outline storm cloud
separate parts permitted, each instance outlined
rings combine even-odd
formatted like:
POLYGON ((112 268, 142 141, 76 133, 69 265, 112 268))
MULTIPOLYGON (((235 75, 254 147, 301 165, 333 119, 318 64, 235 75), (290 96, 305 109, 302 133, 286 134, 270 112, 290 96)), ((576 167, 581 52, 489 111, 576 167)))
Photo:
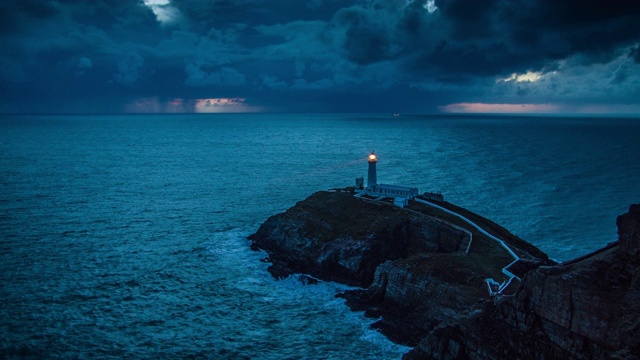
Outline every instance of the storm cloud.
POLYGON ((87 2, 64 0, 4 0, 0 6, 0 113, 57 112, 199 111, 198 104, 225 104, 224 108, 281 111, 435 112, 444 109, 469 108, 450 106, 457 104, 539 104, 540 108, 567 111, 584 108, 640 110, 640 3, 635 1, 433 0, 310 0, 306 1, 232 0, 207 1, 191 0, 98 0, 87 2), (244 99, 238 102, 219 99, 244 99))

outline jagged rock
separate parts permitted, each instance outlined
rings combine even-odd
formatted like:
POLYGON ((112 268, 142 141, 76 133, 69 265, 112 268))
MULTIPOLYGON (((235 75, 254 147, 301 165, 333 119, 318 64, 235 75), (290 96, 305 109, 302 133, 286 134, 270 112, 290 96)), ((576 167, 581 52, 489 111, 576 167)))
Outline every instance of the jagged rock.
POLYGON ((354 310, 365 310, 371 315, 383 315, 383 319, 375 323, 373 327, 381 331, 392 340, 410 346, 414 346, 435 327, 443 323, 452 323, 478 308, 488 296, 484 281, 486 274, 480 269, 475 268, 465 260, 466 254, 418 254, 408 258, 385 262, 377 268, 372 285, 366 290, 347 291, 343 296, 354 310))

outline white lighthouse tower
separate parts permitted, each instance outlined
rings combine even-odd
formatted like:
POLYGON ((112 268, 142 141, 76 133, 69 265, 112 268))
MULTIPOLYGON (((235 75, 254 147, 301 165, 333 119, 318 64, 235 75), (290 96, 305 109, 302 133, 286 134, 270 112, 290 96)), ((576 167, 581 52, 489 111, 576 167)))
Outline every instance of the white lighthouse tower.
POLYGON ((373 151, 372 151, 370 155, 368 157, 368 169, 367 188, 373 188, 376 184, 377 186, 377 178, 376 169, 377 157, 373 151))

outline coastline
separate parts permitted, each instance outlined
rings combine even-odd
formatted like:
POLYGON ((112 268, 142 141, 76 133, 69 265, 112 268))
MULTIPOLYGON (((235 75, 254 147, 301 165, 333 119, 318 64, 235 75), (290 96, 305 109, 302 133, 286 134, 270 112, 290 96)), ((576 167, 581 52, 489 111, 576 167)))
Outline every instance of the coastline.
MULTIPOLYGON (((448 203, 442 205, 465 214, 487 231, 500 236, 513 251, 529 258, 527 265, 518 269, 518 280, 505 287, 504 292, 492 293, 484 283, 489 277, 505 281, 502 270, 512 259, 503 248, 476 229, 461 229, 461 221, 438 209, 413 201, 404 209, 388 203, 377 203, 355 198, 352 191, 348 188, 315 193, 283 213, 272 216, 250 238, 253 247, 267 250, 271 264, 269 271, 276 279, 295 273, 304 273, 318 279, 363 287, 337 295, 346 299, 347 305, 353 310, 365 311, 366 316, 382 318, 372 325, 394 342, 415 348, 404 356, 410 359, 444 358, 454 350, 460 356, 479 349, 486 352, 486 359, 497 358, 495 344, 502 348, 508 343, 515 355, 522 356, 514 339, 492 339, 490 348, 464 336, 448 334, 453 328, 458 335, 463 326, 471 326, 463 334, 483 334, 485 330, 501 324, 507 328, 521 326, 508 320, 518 314, 505 315, 506 308, 522 311, 522 304, 532 301, 530 293, 542 285, 532 285, 537 275, 544 277, 567 268, 576 269, 586 266, 597 258, 616 253, 616 245, 570 263, 556 264, 541 251, 493 222, 469 211, 448 203), (471 232, 474 242, 467 246, 464 232, 471 232), (434 346, 443 342, 450 345, 440 347, 434 346)), ((540 353, 525 347, 527 354, 544 355, 550 358, 579 354, 576 349, 568 348, 556 353, 540 353)), ((540 316, 567 309, 546 304, 538 306, 545 309, 540 316)), ((609 353, 607 349, 592 350, 592 355, 609 353)), ((556 348, 555 343, 549 339, 551 348, 556 348)), ((572 331, 570 326, 564 331, 572 331)))

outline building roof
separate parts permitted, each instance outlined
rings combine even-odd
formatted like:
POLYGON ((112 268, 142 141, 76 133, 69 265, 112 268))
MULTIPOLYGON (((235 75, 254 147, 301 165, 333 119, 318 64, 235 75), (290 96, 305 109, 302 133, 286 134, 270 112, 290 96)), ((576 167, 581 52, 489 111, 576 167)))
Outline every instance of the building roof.
POLYGON ((413 188, 404 186, 395 185, 381 184, 376 184, 375 187, 384 189, 402 191, 412 191, 410 190, 415 189, 417 188, 413 188))

